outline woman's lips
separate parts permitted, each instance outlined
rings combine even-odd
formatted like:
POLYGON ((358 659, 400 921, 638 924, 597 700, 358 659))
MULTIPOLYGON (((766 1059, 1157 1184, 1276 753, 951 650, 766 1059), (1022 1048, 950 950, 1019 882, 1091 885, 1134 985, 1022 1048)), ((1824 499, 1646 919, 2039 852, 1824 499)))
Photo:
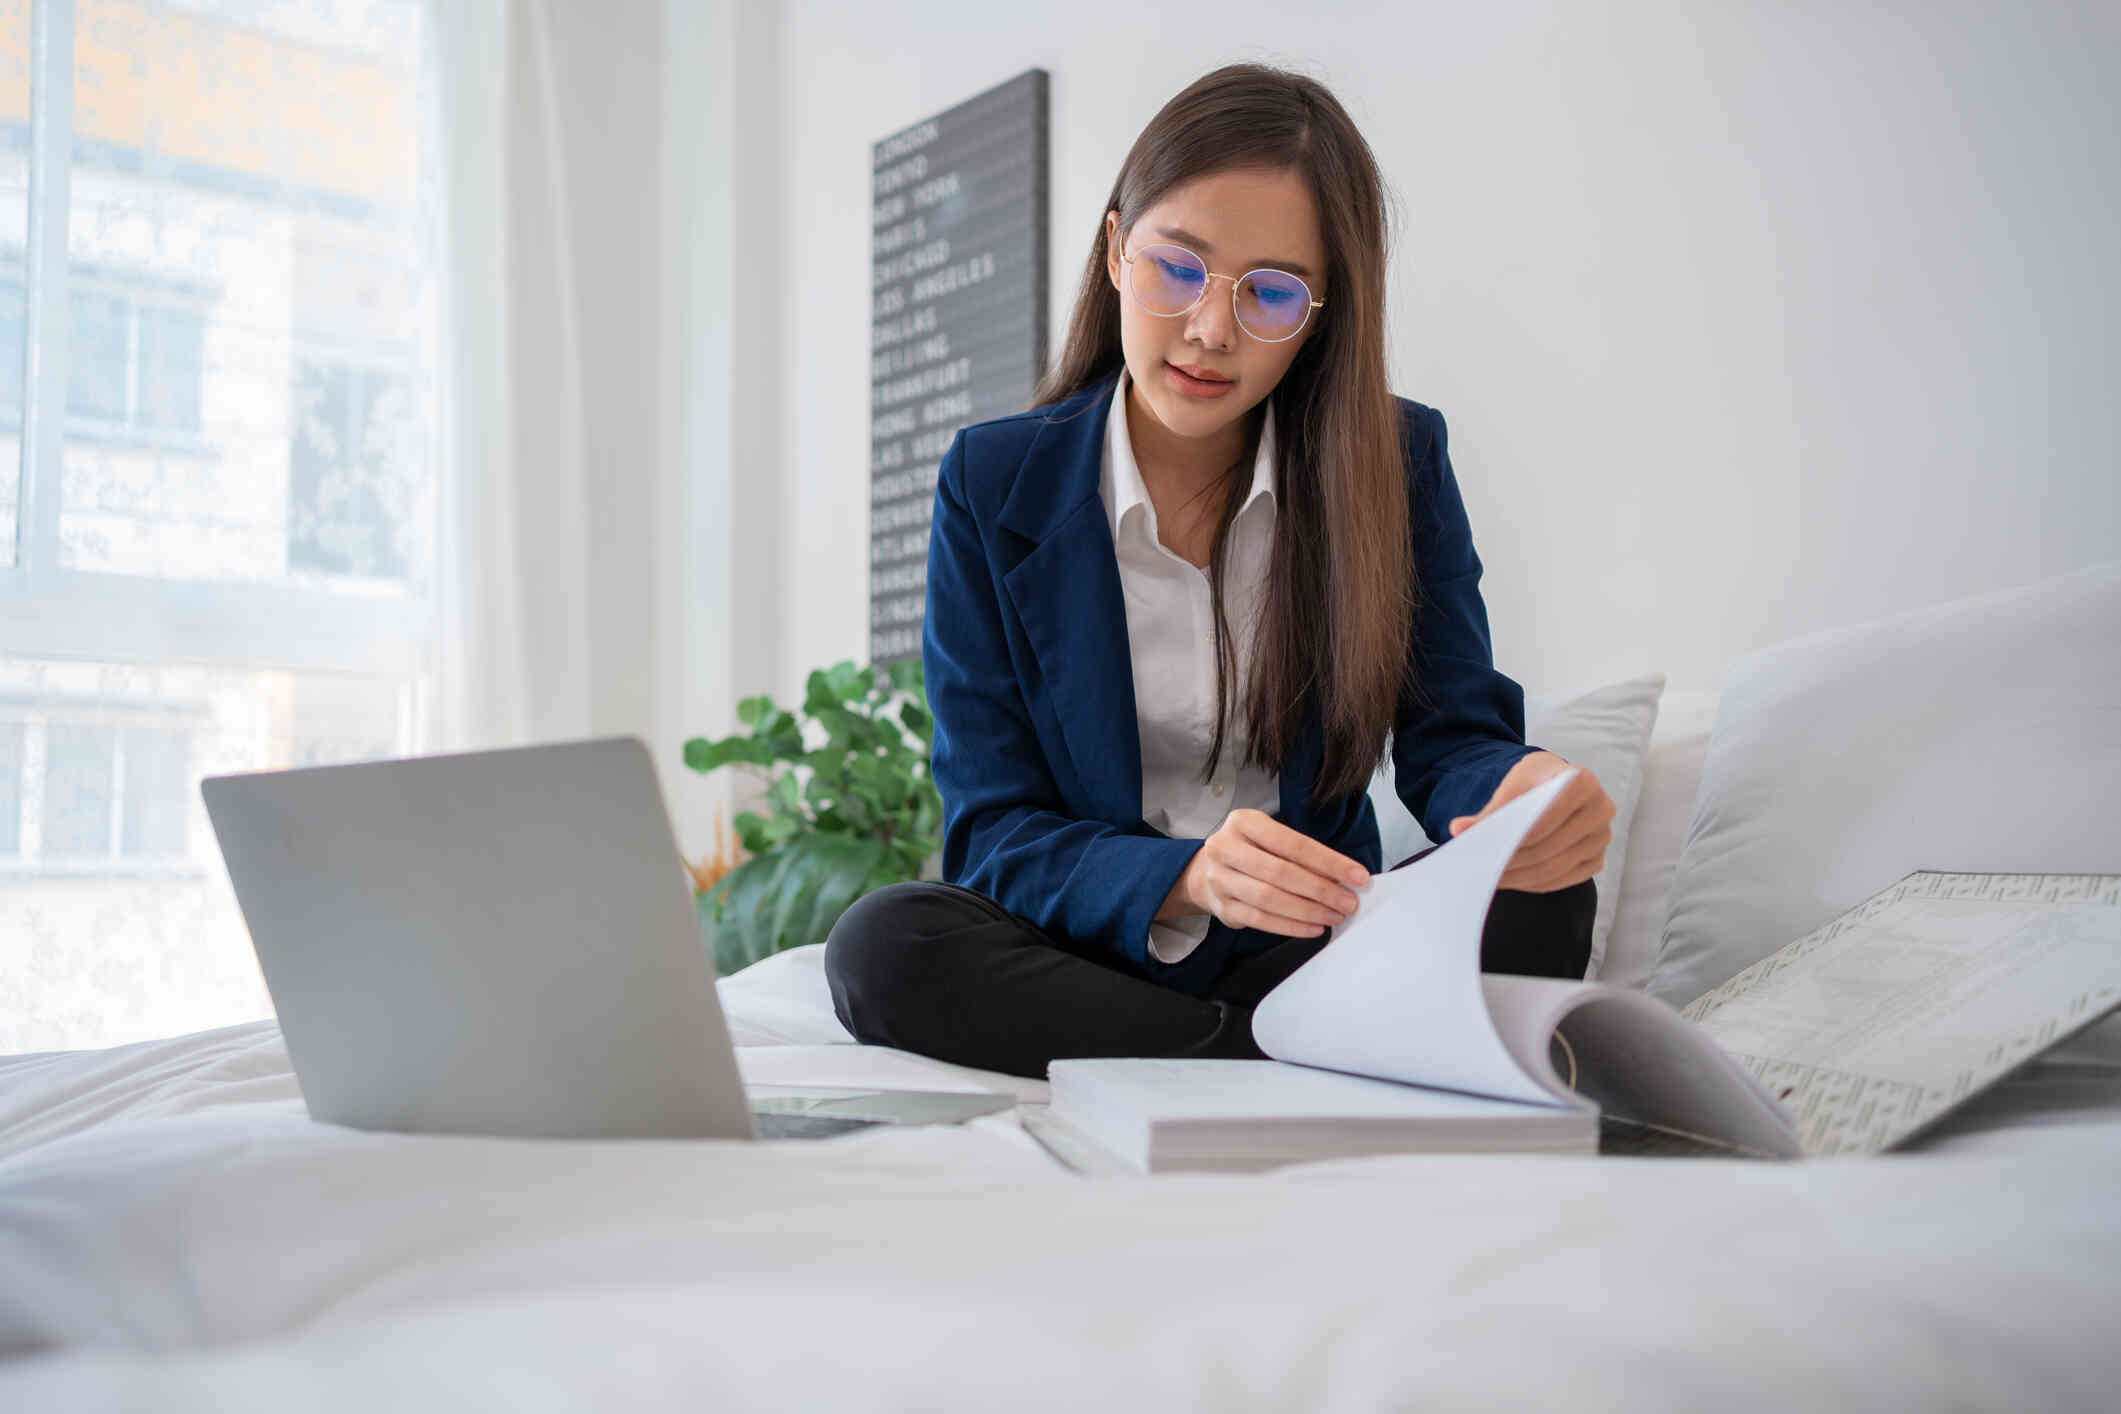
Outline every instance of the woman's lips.
POLYGON ((1195 378, 1166 361, 1165 367, 1172 382, 1182 391, 1192 396, 1206 398, 1214 398, 1226 394, 1234 385, 1234 380, 1210 381, 1195 378))

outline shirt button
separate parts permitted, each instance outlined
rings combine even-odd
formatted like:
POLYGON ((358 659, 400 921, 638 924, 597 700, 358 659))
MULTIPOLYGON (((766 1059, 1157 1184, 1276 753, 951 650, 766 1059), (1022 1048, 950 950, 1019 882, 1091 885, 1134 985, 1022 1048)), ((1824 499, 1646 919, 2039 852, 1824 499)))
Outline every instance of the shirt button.
POLYGON ((1225 793, 1225 787, 1219 784, 1212 787, 1212 794, 1217 797, 1222 797, 1225 793))

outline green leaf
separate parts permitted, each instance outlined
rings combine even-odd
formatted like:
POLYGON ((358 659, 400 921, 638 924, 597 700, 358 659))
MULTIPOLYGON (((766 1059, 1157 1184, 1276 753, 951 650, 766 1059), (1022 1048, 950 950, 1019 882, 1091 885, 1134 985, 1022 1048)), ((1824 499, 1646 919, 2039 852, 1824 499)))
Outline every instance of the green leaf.
POLYGON ((851 785, 872 794, 882 803, 894 803, 903 792, 904 776, 893 771, 883 759, 872 755, 855 755, 848 760, 847 773, 851 785))
POLYGON ((796 863, 776 882, 774 910, 770 927, 775 952, 822 940, 874 869, 881 848, 872 841, 816 834, 808 839, 796 863))
POLYGON ((686 766, 704 772, 729 764, 777 766, 760 810, 739 813, 735 829, 750 857, 700 897, 701 913, 720 967, 730 972, 776 949, 822 938, 853 897, 887 882, 920 877, 939 844, 943 812, 930 767, 934 728, 919 661, 860 667, 851 658, 807 674, 802 707, 784 712, 765 694, 740 700, 737 718, 750 732, 718 741, 698 736, 683 743, 686 766))
POLYGON ((920 866, 932 850, 922 841, 908 837, 893 839, 889 847, 895 864, 905 872, 906 877, 911 878, 916 876, 920 866))
POLYGON ((699 898, 700 915, 719 971, 729 974, 778 951, 822 940, 856 896, 900 876, 878 842, 813 833, 743 865, 699 898))
POLYGON ((710 771, 729 763, 768 764, 776 758, 764 743, 748 737, 732 737, 713 742, 694 741, 687 744, 687 764, 700 771, 710 771))
POLYGON ((817 847, 815 837, 806 837, 777 851, 777 865, 762 892, 761 913, 762 925, 752 939, 756 952, 753 960, 781 950, 792 903, 801 900, 809 889, 811 880, 826 859, 825 852, 817 847))
POLYGON ((836 808, 841 818, 845 820, 851 832, 866 835, 872 831, 876 822, 876 813, 873 805, 853 793, 846 793, 839 798, 836 808))
POLYGON ((846 809, 858 803, 868 822, 872 825, 891 818, 891 811, 888 804, 873 788, 857 783, 850 783, 842 802, 842 808, 846 809))
POLYGON ((823 670, 813 670, 807 677, 803 711, 814 716, 824 709, 839 706, 840 699, 827 673, 823 670))
POLYGON ((858 751, 873 750, 876 740, 875 728, 869 719, 835 704, 813 714, 829 733, 829 747, 858 751))
POLYGON ((799 759, 813 772, 813 780, 825 780, 831 782, 836 789, 844 783, 847 753, 843 750, 829 745, 806 753, 799 759))
MULTIPOLYGON (((811 941, 821 941, 827 937, 840 918, 855 899, 870 889, 868 873, 857 865, 843 864, 826 875, 816 887, 812 897, 811 912, 799 932, 811 941)), ((799 941, 790 946, 802 946, 799 941)))
POLYGON ((735 817, 733 824, 740 841, 747 852, 756 855, 763 852, 770 847, 765 835, 766 819, 754 812, 744 810, 735 817))
POLYGON ((768 919, 762 913, 769 896, 768 887, 772 878, 786 863, 776 852, 746 860, 701 897, 702 914, 707 919, 717 970, 725 975, 740 969, 771 951, 766 945, 768 919))
POLYGON ((912 830, 916 835, 933 838, 938 832, 941 824, 941 811, 940 800, 931 787, 919 793, 912 817, 912 830))
POLYGON ((873 680, 861 671, 852 660, 842 660, 831 667, 826 674, 828 685, 839 702, 856 701, 868 695, 873 680))

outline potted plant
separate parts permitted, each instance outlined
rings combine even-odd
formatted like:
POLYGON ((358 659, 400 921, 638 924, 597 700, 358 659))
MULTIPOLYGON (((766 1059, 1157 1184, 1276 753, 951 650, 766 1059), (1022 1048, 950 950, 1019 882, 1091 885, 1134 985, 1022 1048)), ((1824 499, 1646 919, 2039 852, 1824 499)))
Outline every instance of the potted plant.
POLYGON ((940 845, 941 800, 927 767, 932 731, 919 662, 899 662, 880 672, 846 660, 809 674, 802 707, 792 714, 762 695, 740 700, 736 715, 748 732, 714 741, 695 737, 683 743, 685 765, 704 774, 734 764, 769 774, 765 815, 742 811, 733 824, 747 858, 721 873, 695 868, 697 906, 719 972, 725 976, 778 951, 822 940, 854 899, 886 884, 920 878, 940 845))

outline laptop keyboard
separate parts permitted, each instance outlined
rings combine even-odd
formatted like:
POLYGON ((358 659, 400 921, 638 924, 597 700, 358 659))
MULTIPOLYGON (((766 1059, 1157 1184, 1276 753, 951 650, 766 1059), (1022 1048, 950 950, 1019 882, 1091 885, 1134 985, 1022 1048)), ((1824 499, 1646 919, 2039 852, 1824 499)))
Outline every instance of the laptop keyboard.
POLYGON ((887 1123, 883 1121, 819 1115, 767 1112, 754 1112, 752 1117, 757 1136, 762 1139, 805 1138, 827 1137, 887 1123))

